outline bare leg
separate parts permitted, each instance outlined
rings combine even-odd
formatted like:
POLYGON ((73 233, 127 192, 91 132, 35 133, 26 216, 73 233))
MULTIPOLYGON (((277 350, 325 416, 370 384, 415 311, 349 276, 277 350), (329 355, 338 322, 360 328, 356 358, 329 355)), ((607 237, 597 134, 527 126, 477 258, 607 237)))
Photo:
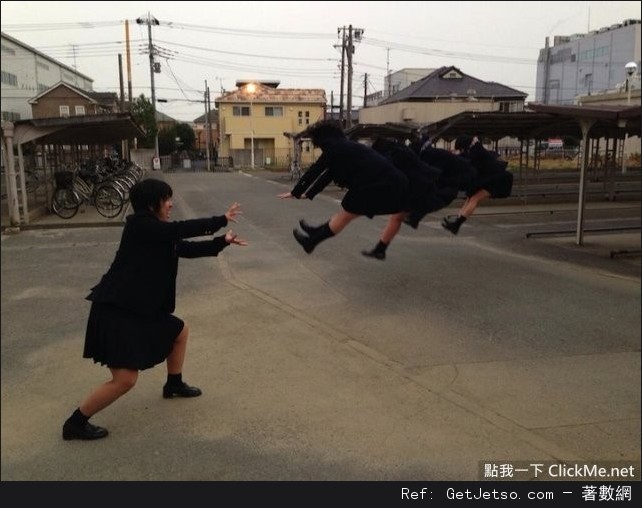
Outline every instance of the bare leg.
POLYGON ((379 240, 387 245, 389 245, 394 238, 398 233, 404 220, 409 216, 409 212, 401 212, 391 215, 384 229, 379 240))
POLYGON ((490 197, 490 193, 484 189, 480 189, 473 195, 467 198, 465 202, 462 206, 457 217, 454 219, 447 217, 442 220, 441 225, 455 235, 457 234, 462 224, 471 216, 472 216, 480 202, 490 197))
POLYGON ((306 253, 310 254, 319 243, 339 233, 353 220, 360 216, 343 210, 336 214, 326 223, 318 227, 310 227, 303 222, 305 221, 300 221, 300 224, 304 230, 308 232, 308 235, 303 234, 297 229, 293 229, 293 234, 296 240, 304 249, 306 253))
POLYGON ((380 237, 380 239, 376 246, 370 251, 366 250, 362 251, 363 255, 370 258, 374 258, 380 260, 385 260, 387 248, 399 231, 403 222, 411 214, 408 212, 398 212, 398 213, 391 215, 380 237))
POLYGON ((185 359, 186 349, 189 332, 187 325, 185 325, 175 341, 172 351, 166 361, 168 374, 178 374, 182 373, 183 364, 185 359))
POLYGON ((343 210, 333 216, 330 220, 328 225, 333 235, 337 235, 353 220, 361 216, 360 215, 351 213, 343 210))
POLYGON ((119 368, 110 368, 112 379, 97 388, 83 401, 79 407, 80 410, 87 418, 92 416, 112 403, 121 396, 128 392, 136 383, 138 376, 138 370, 119 368))
POLYGON ((482 201, 490 197, 491 195, 486 189, 481 189, 474 194, 474 195, 469 197, 465 202, 460 210, 459 215, 468 218, 473 215, 474 212, 480 203, 482 201))
POLYGON ((194 397, 202 395, 201 389, 189 385, 182 380, 182 370, 186 352, 189 330, 186 324, 175 340, 172 351, 166 361, 168 374, 166 383, 163 388, 163 398, 171 398, 175 396, 182 397, 194 397))

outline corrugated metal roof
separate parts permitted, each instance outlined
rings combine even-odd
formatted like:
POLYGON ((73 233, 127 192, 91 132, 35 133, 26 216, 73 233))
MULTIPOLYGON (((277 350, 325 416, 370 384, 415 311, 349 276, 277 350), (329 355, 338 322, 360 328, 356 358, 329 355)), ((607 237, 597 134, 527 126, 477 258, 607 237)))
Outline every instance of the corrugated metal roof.
POLYGON ((604 138, 623 138, 625 132, 630 136, 640 136, 640 118, 641 106, 557 106, 532 103, 529 107, 531 111, 507 113, 499 112, 463 112, 433 123, 421 125, 409 124, 362 124, 345 131, 350 138, 373 138, 380 136, 401 139, 409 139, 427 136, 434 140, 441 139, 451 141, 461 134, 474 135, 493 140, 509 137, 520 139, 546 139, 554 137, 570 137, 582 140, 581 121, 586 120, 593 122, 588 135, 591 139, 604 138))
POLYGON ((490 112, 465 112, 422 127, 421 133, 430 137, 451 140, 462 134, 476 135, 496 140, 509 136, 521 139, 545 139, 553 137, 571 137, 582 140, 582 130, 579 121, 588 120, 594 122, 588 134, 590 138, 623 138, 625 130, 629 136, 640 136, 640 106, 560 106, 529 103, 530 111, 510 113, 490 112))

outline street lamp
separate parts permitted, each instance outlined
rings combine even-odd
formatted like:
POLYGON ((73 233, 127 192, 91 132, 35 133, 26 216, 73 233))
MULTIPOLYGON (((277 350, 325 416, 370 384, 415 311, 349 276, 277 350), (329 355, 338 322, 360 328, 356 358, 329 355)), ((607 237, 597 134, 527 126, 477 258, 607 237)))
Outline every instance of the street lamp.
POLYGON ((246 91, 249 95, 250 99, 250 125, 251 147, 251 168, 254 169, 255 165, 254 140, 253 117, 253 98, 256 91, 256 85, 253 83, 249 83, 246 87, 246 91))
MULTIPOLYGON (((626 74, 627 106, 630 106, 631 102, 631 77, 636 73, 637 69, 637 64, 634 62, 628 62, 625 66, 626 74)), ((622 173, 626 173, 626 145, 628 137, 628 132, 625 132, 623 143, 622 158, 622 173)))

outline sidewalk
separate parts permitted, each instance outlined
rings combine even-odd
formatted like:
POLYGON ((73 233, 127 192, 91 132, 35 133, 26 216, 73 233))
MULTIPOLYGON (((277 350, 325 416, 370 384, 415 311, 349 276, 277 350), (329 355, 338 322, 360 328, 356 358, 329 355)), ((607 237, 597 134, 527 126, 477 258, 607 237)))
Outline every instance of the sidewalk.
MULTIPOLYGON (((94 206, 83 204, 80 208, 75 216, 69 219, 64 219, 49 211, 43 205, 30 208, 30 215, 29 224, 22 224, 14 232, 38 229, 93 227, 119 227, 123 225, 126 215, 130 213, 129 205, 125 206, 120 214, 113 218, 107 218, 101 215, 94 206)), ((12 232, 9 222, 8 206, 6 200, 2 200, 2 207, 0 216, 2 232, 12 232)))

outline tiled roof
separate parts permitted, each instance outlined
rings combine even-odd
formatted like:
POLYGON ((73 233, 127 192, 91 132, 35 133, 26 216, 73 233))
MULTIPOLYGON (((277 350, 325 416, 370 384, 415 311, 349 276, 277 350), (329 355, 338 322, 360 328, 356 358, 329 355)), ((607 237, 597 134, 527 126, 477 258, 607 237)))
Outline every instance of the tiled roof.
POLYGON ((454 97, 459 99, 472 97, 477 98, 516 98, 525 99, 528 94, 495 82, 487 82, 467 75, 454 66, 444 66, 436 70, 393 95, 380 102, 380 104, 390 104, 400 102, 424 101, 430 99, 454 97), (453 75, 459 77, 447 77, 453 75))
POLYGON ((321 89, 279 89, 257 84, 257 89, 255 93, 251 94, 247 92, 244 88, 228 92, 216 99, 215 103, 233 103, 238 102, 247 103, 251 101, 264 103, 268 102, 285 103, 289 102, 296 103, 307 102, 324 104, 327 102, 326 97, 325 90, 321 89))

